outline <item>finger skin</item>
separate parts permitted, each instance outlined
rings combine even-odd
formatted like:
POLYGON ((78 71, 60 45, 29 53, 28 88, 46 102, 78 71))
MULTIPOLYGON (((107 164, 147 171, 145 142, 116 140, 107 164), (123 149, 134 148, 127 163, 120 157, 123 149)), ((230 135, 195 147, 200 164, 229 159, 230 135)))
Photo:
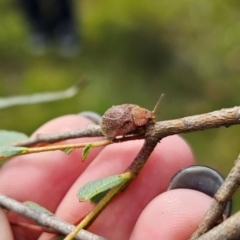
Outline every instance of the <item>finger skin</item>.
POLYGON ((9 240, 14 240, 10 225, 6 216, 3 210, 0 207, 0 239, 9 240))
POLYGON ((160 195, 153 199, 143 211, 140 216, 131 235, 130 240, 142 240, 149 239, 156 240, 160 239, 175 240, 184 240, 189 239, 200 223, 204 216, 212 200, 210 197, 203 193, 194 190, 184 189, 177 189, 168 191, 160 195))
MULTIPOLYGON (((179 136, 172 136, 164 139, 157 146, 139 175, 124 192, 115 197, 93 223, 88 230, 108 239, 115 240, 129 239, 135 224, 141 212, 153 198, 166 190, 169 184, 171 178, 179 169, 194 164, 193 156, 189 147, 179 136)), ((110 145, 105 147, 77 180, 70 189, 56 211, 56 215, 69 222, 75 223, 76 219, 83 218, 94 206, 88 202, 80 203, 75 196, 78 189, 86 183, 90 181, 115 174, 122 173, 133 160, 142 146, 144 142, 141 140, 110 145)), ((50 238, 45 236, 40 238, 41 240, 50 238)))
MULTIPOLYGON (((100 152, 102 148, 96 148, 88 155, 88 161, 84 163, 81 160, 81 149, 74 150, 70 155, 68 155, 61 151, 47 152, 36 154, 25 155, 13 158, 2 167, 0 171, 0 192, 9 196, 19 201, 33 201, 54 212, 64 196, 70 187, 78 177, 82 173, 95 157, 100 152)), ((47 123, 38 130, 35 134, 40 133, 62 132, 82 128, 91 123, 91 121, 78 115, 69 115, 52 120, 47 123)), ((64 143, 88 142, 96 140, 98 138, 83 138, 81 139, 77 139, 65 141, 64 143)), ((25 230, 25 235, 23 238, 22 233, 15 234, 17 239, 37 239, 35 238, 25 230)), ((14 220, 22 219, 21 215, 17 218, 15 214, 14 220)))
MULTIPOLYGON (((60 151, 27 155, 15 158, 8 162, 0 171, 0 191, 18 200, 23 201, 29 200, 36 202, 54 212, 56 211, 56 215, 70 222, 74 222, 78 219, 85 216, 93 207, 89 202, 85 203, 79 203, 76 194, 77 190, 85 183, 99 178, 123 172, 135 157, 142 146, 143 141, 132 141, 119 144, 115 144, 105 147, 101 152, 101 148, 93 149, 90 154, 86 162, 82 163, 80 159, 81 151, 75 150, 68 156, 60 151)), ((181 168, 194 164, 193 156, 190 149, 184 141, 178 136, 172 136, 164 139, 156 148, 136 180, 121 194, 114 199, 100 215, 88 230, 90 230, 109 239, 129 239, 130 235, 139 216, 148 203, 158 195, 166 190, 172 175, 181 168)), ((45 133, 65 131, 84 127, 90 121, 74 115, 58 118, 44 125, 38 132, 45 132, 45 133)), ((15 239, 36 239, 36 235, 30 234, 24 230, 20 232, 15 231, 15 239)), ((80 140, 71 140, 71 142, 87 141, 82 139, 80 140)), ((50 239, 42 237, 41 239, 50 239)))

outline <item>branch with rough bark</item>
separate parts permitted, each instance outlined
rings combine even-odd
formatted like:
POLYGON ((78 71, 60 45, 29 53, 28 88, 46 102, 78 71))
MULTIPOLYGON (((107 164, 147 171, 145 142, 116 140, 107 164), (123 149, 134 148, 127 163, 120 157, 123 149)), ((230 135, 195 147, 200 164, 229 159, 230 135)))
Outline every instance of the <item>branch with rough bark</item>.
MULTIPOLYGON (((176 134, 192 132, 214 128, 222 127, 223 126, 228 127, 232 125, 240 124, 240 107, 234 107, 232 108, 222 109, 220 110, 198 115, 191 116, 172 120, 162 121, 157 122, 148 126, 145 132, 149 135, 155 136, 160 139, 164 137, 176 134)), ((64 140, 85 137, 94 137, 103 136, 100 125, 89 125, 83 129, 78 129, 61 133, 47 134, 39 134, 30 138, 29 139, 15 144, 15 146, 30 146, 35 144, 44 143, 53 143, 64 140)), ((116 138, 115 141, 129 140, 127 135, 124 137, 116 138)), ((141 135, 136 135, 134 139, 140 139, 145 138, 141 135)))
MULTIPOLYGON (((158 141, 165 137, 176 134, 192 132, 214 128, 223 127, 221 126, 228 127, 232 125, 240 124, 240 107, 234 107, 232 108, 224 109, 208 113, 171 120, 156 122, 157 123, 151 122, 145 127, 146 135, 135 133, 137 134, 131 134, 113 139, 112 142, 117 142, 126 141, 134 139, 145 139, 145 143, 138 155, 126 170, 133 174, 131 181, 136 177, 147 160, 148 156, 150 155, 158 141)), ((68 139, 84 137, 90 137, 103 136, 100 126, 96 125, 89 125, 85 128, 61 133, 49 134, 40 134, 20 143, 15 144, 15 146, 30 146, 38 144, 50 144, 68 139)), ((220 195, 224 198, 220 201, 219 194, 215 196, 217 201, 214 204, 219 208, 224 209, 226 199, 230 198, 234 191, 228 191, 228 195, 220 195)), ((114 194, 110 197, 108 202, 113 198, 118 191, 114 191, 110 190, 109 193, 114 192, 114 194)), ((209 226, 207 232, 212 226, 204 220, 206 225, 209 226)), ((239 186, 235 182, 234 190, 239 186)), ((213 216, 213 207, 209 211, 213 216)), ((94 217, 102 210, 100 209, 94 217)), ((39 222, 39 218, 35 220, 39 222)), ((224 183, 229 185, 229 182, 224 183)), ((120 191, 123 188, 119 188, 120 191)), ((121 187, 126 187, 125 185, 121 187)), ((218 226, 224 225, 222 224, 218 226)))
MULTIPOLYGON (((222 220, 223 213, 225 209, 227 204, 231 199, 232 196, 238 188, 240 184, 240 154, 232 169, 225 180, 225 181, 214 196, 212 203, 209 209, 205 215, 203 221, 198 227, 195 233, 192 235, 191 240, 199 239, 202 235, 210 230, 222 220)), ((220 239, 223 233, 223 229, 231 228, 231 231, 226 231, 226 235, 227 233, 229 237, 224 239, 240 239, 239 223, 240 225, 239 218, 239 213, 233 219, 238 219, 236 223, 232 219, 228 222, 223 225, 218 227, 219 231, 217 230, 212 231, 212 233, 209 232, 207 236, 210 238, 203 237, 203 239, 213 239, 210 234, 213 234, 215 237, 215 239, 220 239), (236 230, 237 227, 237 232, 236 230)))
MULTIPOLYGON (((13 211, 23 215, 35 221, 44 226, 57 230, 58 233, 67 234, 68 234, 75 229, 75 226, 48 214, 31 208, 21 203, 2 194, 0 194, 0 205, 5 208, 13 211)), ((106 239, 96 235, 84 230, 81 230, 75 237, 75 239, 82 240, 103 240, 106 239)))

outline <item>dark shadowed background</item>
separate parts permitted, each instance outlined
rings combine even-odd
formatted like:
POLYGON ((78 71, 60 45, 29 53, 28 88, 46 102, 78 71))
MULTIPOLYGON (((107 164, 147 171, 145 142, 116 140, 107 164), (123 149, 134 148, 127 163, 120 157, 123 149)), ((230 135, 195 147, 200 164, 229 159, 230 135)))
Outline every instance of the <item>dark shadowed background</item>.
MULTIPOLYGON (((186 0, 181 1, 131 0, 74 1, 78 30, 82 37, 81 45, 82 49, 80 54, 71 58, 65 58, 58 55, 54 48, 44 55, 36 56, 30 53, 26 45, 28 34, 28 27, 19 6, 16 1, 0 1, 0 97, 15 95, 28 94, 44 91, 56 91, 69 87, 83 75, 87 75, 91 80, 89 85, 75 97, 71 99, 41 104, 13 107, 6 109, 1 109, 0 128, 19 131, 29 134, 43 123, 53 118, 66 114, 77 113, 84 110, 90 110, 102 113, 110 106, 123 103, 134 103, 152 110, 161 93, 166 93, 160 108, 159 120, 176 118, 203 113, 220 109, 239 105, 240 77, 240 2, 235 0, 231 1, 215 0, 190 1, 186 0)), ((194 151, 198 164, 204 164, 215 168, 226 176, 240 152, 240 126, 210 130, 183 135, 194 151)), ((239 209, 240 193, 235 198, 235 210, 239 209)))

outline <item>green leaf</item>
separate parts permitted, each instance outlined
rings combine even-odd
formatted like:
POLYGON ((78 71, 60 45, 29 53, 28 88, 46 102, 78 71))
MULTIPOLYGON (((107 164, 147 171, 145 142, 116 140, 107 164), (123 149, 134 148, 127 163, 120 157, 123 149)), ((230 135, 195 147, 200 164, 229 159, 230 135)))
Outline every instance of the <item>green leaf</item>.
POLYGON ((72 148, 68 148, 61 150, 66 153, 68 155, 75 149, 72 148))
POLYGON ((90 199, 93 204, 96 204, 100 202, 103 197, 104 199, 104 197, 109 190, 107 190, 105 191, 100 193, 96 195, 90 199))
MULTIPOLYGON (((23 203, 23 204, 29 207, 34 210, 44 213, 48 214, 50 216, 54 216, 54 214, 45 208, 34 202, 30 201, 26 201, 24 202, 23 203)), ((36 221, 35 220, 35 224, 41 226, 45 226, 40 223, 36 221)))
POLYGON ((66 236, 59 236, 57 237, 50 240, 64 240, 66 236))
POLYGON ((28 138, 28 136, 23 133, 13 131, 1 130, 0 131, 0 145, 8 145, 13 143, 16 142, 24 140, 28 138))
POLYGON ((86 184, 82 187, 79 190, 77 194, 78 197, 80 201, 86 201, 90 199, 93 199, 94 201, 94 197, 100 193, 106 192, 108 190, 121 184, 122 184, 131 178, 131 173, 127 172, 127 173, 111 176, 93 181, 86 184))
POLYGON ((54 214, 45 208, 34 202, 30 201, 25 201, 23 204, 29 207, 34 210, 41 211, 39 212, 45 213, 51 216, 55 215, 54 214))
POLYGON ((94 146, 93 144, 87 144, 84 148, 82 152, 82 160, 85 161, 90 151, 94 146))
POLYGON ((25 153, 26 151, 27 153, 28 148, 24 147, 20 147, 6 146, 0 146, 0 158, 4 158, 13 156, 25 153))

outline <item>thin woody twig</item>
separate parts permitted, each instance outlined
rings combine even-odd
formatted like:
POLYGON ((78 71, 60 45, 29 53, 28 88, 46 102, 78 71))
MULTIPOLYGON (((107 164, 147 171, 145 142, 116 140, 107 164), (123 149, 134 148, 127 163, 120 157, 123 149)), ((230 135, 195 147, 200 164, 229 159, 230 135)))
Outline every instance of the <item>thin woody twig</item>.
MULTIPOLYGON (((240 107, 233 107, 235 108, 224 109, 208 113, 178 119, 151 123, 146 126, 146 131, 145 142, 148 146, 152 145, 151 149, 147 156, 149 156, 153 150, 158 141, 164 137, 172 135, 181 133, 185 133, 208 129, 213 128, 217 128, 223 126, 227 127, 236 124, 240 124, 240 107), (149 145, 149 141, 153 143, 149 145)), ((38 136, 31 138, 23 143, 18 144, 18 146, 26 146, 43 142, 50 143, 72 138, 102 136, 101 130, 100 126, 92 125, 88 125, 85 129, 77 130, 72 131, 63 133, 38 135, 38 136)), ((140 152, 136 158, 127 170, 132 172, 134 176, 137 176, 139 172, 147 160, 148 157, 146 159, 142 159, 142 157, 139 157, 140 152), (139 159, 136 161, 137 157, 139 159)), ((114 139, 115 142, 124 141, 128 138, 123 137, 114 139)), ((144 136, 135 134, 133 138, 142 138, 144 136)), ((142 155, 144 151, 141 150, 142 155)))
MULTIPOLYGON (((53 228, 66 235, 72 231, 75 227, 75 226, 61 220, 57 218, 46 213, 35 210, 26 206, 21 203, 6 196, 0 193, 0 205, 6 208, 21 214, 32 219, 45 226, 53 228)), ((84 230, 81 230, 75 238, 79 240, 103 240, 106 239, 96 235, 84 230)))
POLYGON ((16 146, 25 146, 25 147, 40 143, 53 143, 64 140, 77 138, 84 137, 92 137, 103 136, 99 125, 95 125, 91 124, 93 125, 89 125, 82 129, 78 129, 70 131, 60 133, 44 134, 38 134, 24 141, 19 142, 15 144, 12 145, 16 146))
POLYGON ((117 194, 125 189, 137 176, 140 172, 142 168, 145 164, 149 158, 149 157, 156 146, 158 142, 158 139, 149 136, 147 137, 146 137, 145 141, 140 151, 137 155, 133 161, 125 171, 126 174, 127 172, 131 173, 131 178, 129 179, 121 185, 114 187, 108 191, 108 192, 95 207, 79 224, 64 240, 72 240, 77 233, 82 229, 88 226, 92 223, 92 222, 101 212, 104 208, 117 194))
MULTIPOLYGON (((240 154, 237 159, 234 166, 228 175, 224 182, 215 195, 212 203, 204 217, 203 221, 202 222, 198 227, 196 231, 192 236, 190 239, 193 240, 197 239, 202 235, 214 227, 222 218, 222 216, 227 204, 230 200, 233 194, 237 189, 239 187, 240 181, 240 154)), ((239 233, 240 235, 240 232, 238 228, 239 233)), ((216 238, 219 239, 221 238, 216 238)))
POLYGON ((146 133, 156 137, 161 138, 171 135, 183 133, 193 132, 203 130, 225 126, 226 127, 237 124, 240 124, 240 107, 232 107, 234 108, 223 109, 203 114, 191 116, 173 120, 161 121, 149 126, 146 133))
POLYGON ((206 233, 197 239, 200 240, 210 240, 208 239, 215 240, 219 240, 223 239, 232 240, 240 239, 240 230, 239 232, 240 226, 240 211, 235 214, 222 223, 217 226, 206 233))
MULTIPOLYGON (((235 107, 231 108, 225 109, 198 115, 171 120, 157 122, 148 126, 147 130, 147 134, 157 137, 160 139, 167 136, 181 133, 185 133, 208 129, 213 128, 217 128, 223 126, 227 127, 236 124, 240 124, 240 107, 235 107)), ((39 143, 51 143, 68 139, 84 137, 90 137, 103 136, 100 126, 96 125, 89 125, 83 129, 79 129, 61 133, 49 134, 40 134, 33 137, 25 141, 16 144, 13 146, 28 146, 39 143)), ((124 138, 121 140, 124 141, 124 138)))
MULTIPOLYGON (((229 109, 224 109, 210 113, 193 116, 180 119, 154 123, 149 125, 146 129, 147 134, 146 136, 144 145, 130 166, 125 170, 133 173, 134 177, 123 186, 122 186, 120 190, 128 185, 138 174, 146 162, 149 156, 160 139, 167 136, 179 133, 183 133, 200 130, 216 127, 224 126, 228 126, 234 124, 240 123, 240 108, 235 108, 229 109)), ((105 207, 101 207, 97 213, 97 214, 91 217, 91 222, 102 210, 105 207)), ((105 202, 104 206, 117 194, 115 192, 108 201, 105 202)), ((112 190, 114 193, 114 188, 105 196, 106 200, 108 195, 112 190)), ((104 201, 104 197, 100 202, 100 203, 104 201)), ((81 227, 85 227, 83 223, 81 227)), ((78 228, 80 229, 81 222, 78 228)), ((65 239, 72 239, 70 237, 65 239)), ((224 206, 223 210, 226 208, 224 206)), ((77 229, 74 231, 77 232, 77 229)))
POLYGON ((131 172, 133 176, 133 177, 131 180, 135 179, 140 172, 144 165, 147 161, 152 152, 156 146, 159 140, 158 138, 154 138, 151 136, 147 136, 145 140, 144 144, 140 151, 133 161, 127 168, 125 171, 126 172, 131 172))
POLYGON ((29 229, 30 230, 35 230, 40 232, 53 233, 60 235, 59 231, 54 230, 54 229, 41 226, 31 224, 23 222, 19 222, 10 220, 11 227, 12 226, 16 226, 24 228, 25 230, 29 229))

